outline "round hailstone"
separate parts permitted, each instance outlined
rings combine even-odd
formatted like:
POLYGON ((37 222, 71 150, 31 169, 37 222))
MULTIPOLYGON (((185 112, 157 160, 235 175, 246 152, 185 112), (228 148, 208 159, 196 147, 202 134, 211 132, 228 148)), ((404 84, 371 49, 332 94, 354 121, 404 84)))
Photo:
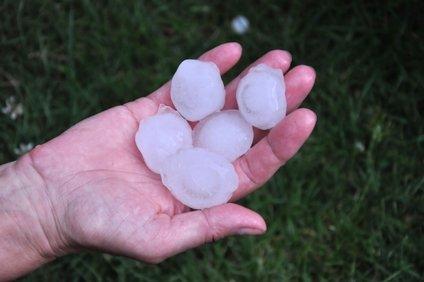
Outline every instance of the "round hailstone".
POLYGON ((231 162, 232 162, 248 151, 252 144, 254 135, 252 126, 245 121, 238 110, 227 110, 212 114, 201 121, 195 126, 193 133, 193 143, 195 147, 200 147, 223 156, 231 162))
POLYGON ((172 79, 171 86, 171 98, 175 107, 184 118, 190 121, 197 121, 202 119, 212 113, 220 110, 224 106, 225 98, 225 91, 218 67, 213 62, 205 62, 197 60, 188 59, 183 61, 179 66, 175 74, 172 79))
POLYGON ((235 33, 240 34, 240 35, 246 33, 249 29, 249 21, 246 17, 242 15, 238 15, 231 21, 231 25, 232 29, 235 33))
POLYGON ((160 173, 164 160, 181 149, 192 147, 192 130, 188 123, 174 110, 166 106, 160 106, 159 112, 155 115, 148 117, 140 122, 139 128, 136 134, 135 141, 138 148, 143 156, 145 162, 149 169, 156 173, 160 173))
POLYGON ((282 70, 272 68, 264 64, 260 64, 250 70, 246 76, 241 79, 236 92, 238 107, 242 115, 249 123, 258 128, 263 129, 269 129, 275 126, 279 121, 283 119, 286 113, 285 83, 284 82, 282 70))
POLYGON ((164 165, 161 175, 163 183, 179 201, 188 206, 195 209, 202 209, 226 203, 230 199, 232 194, 236 189, 238 185, 238 178, 234 168, 230 162, 220 155, 213 153, 201 148, 191 148, 182 150, 170 157, 164 165))

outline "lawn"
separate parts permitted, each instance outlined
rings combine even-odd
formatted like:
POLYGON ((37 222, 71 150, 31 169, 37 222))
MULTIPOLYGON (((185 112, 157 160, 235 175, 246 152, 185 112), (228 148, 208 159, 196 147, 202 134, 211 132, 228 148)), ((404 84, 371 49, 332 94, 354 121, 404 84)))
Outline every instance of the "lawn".
POLYGON ((316 85, 304 105, 316 111, 319 119, 316 130, 297 156, 289 162, 260 190, 241 202, 261 213, 267 221, 269 231, 261 237, 232 237, 174 257, 158 265, 150 265, 125 258, 89 252, 67 256, 45 266, 23 279, 27 281, 309 281, 422 281, 424 277, 424 130, 424 2, 420 1, 181 1, 33 1, 3 0, 0 5, 0 108, 12 95, 23 108, 23 114, 14 119, 0 112, 0 164, 18 158, 20 144, 39 144, 56 136, 75 123, 97 112, 147 94, 169 79, 182 59, 195 56, 225 41, 237 41, 244 46, 244 54, 238 66, 225 77, 226 82, 250 62, 268 50, 277 48, 289 50, 293 56, 293 64, 309 64, 318 72, 316 85), (250 20, 250 29, 244 34, 235 34, 231 28, 231 20, 240 13, 250 20))

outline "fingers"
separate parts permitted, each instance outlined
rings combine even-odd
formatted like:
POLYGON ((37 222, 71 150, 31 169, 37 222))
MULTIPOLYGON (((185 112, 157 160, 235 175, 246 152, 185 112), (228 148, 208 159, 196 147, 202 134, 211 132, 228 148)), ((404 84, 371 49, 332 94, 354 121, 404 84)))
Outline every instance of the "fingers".
POLYGON ((299 65, 290 70, 285 76, 286 93, 287 107, 287 113, 289 113, 296 109, 300 105, 310 92, 314 85, 316 76, 314 69, 311 67, 303 65, 299 65))
POLYGON ((258 214, 246 208, 235 204, 230 203, 203 210, 199 210, 180 214, 173 217, 167 231, 168 239, 163 241, 161 248, 169 250, 161 256, 165 258, 192 248, 196 247, 205 243, 214 241, 230 235, 243 234, 255 235, 264 233, 266 229, 266 225, 262 217, 258 214))
POLYGON ((262 63, 275 68, 281 69, 285 73, 289 69, 291 62, 292 58, 289 52, 281 50, 272 50, 264 55, 253 63, 248 67, 226 86, 226 100, 225 104, 224 109, 230 109, 237 108, 236 101, 236 90, 239 83, 242 77, 246 75, 250 68, 262 63))
MULTIPOLYGON (((237 43, 232 42, 222 44, 208 51, 199 57, 199 60, 206 61, 210 61, 216 64, 220 70, 221 74, 223 74, 233 67, 237 63, 241 56, 242 50, 241 46, 237 43)), ((152 93, 148 97, 159 104, 173 105, 170 96, 170 82, 168 81, 167 83, 157 90, 152 93)))
MULTIPOLYGON (((288 114, 297 108, 310 92, 314 84, 315 78, 315 71, 309 66, 300 65, 289 71, 285 76, 287 107, 288 114)), ((291 55, 287 51, 279 50, 272 50, 260 58, 243 71, 243 72, 226 86, 226 101, 224 109, 236 108, 236 98, 235 100, 236 89, 241 78, 246 75, 249 69, 254 66, 263 63, 275 68, 278 68, 285 72, 289 69, 291 61, 291 55)), ((238 43, 225 43, 210 50, 199 57, 200 60, 211 61, 216 63, 222 75, 234 66, 240 58, 242 50, 238 43)), ((169 81, 147 97, 155 103, 150 103, 143 98, 138 99, 125 105, 133 114, 138 121, 147 114, 145 113, 156 112, 158 104, 173 105, 170 96, 170 83, 169 81), (141 108, 148 106, 148 111, 141 108)), ((259 140, 268 132, 261 130, 255 129, 255 140, 259 140)))
POLYGON ((291 113, 271 130, 267 136, 262 139, 247 152, 244 156, 237 160, 234 164, 239 177, 239 187, 234 194, 232 200, 233 201, 245 196, 259 187, 264 183, 284 164, 297 152, 310 135, 316 123, 316 117, 315 113, 307 109, 298 109, 291 113))

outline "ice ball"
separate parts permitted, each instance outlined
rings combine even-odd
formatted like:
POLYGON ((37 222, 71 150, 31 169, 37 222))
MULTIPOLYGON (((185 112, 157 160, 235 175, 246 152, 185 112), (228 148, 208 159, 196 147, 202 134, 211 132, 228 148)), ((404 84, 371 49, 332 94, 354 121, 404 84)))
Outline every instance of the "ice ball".
POLYGON ((149 169, 156 173, 160 173, 164 162, 167 158, 182 149, 192 147, 192 131, 190 126, 187 121, 182 118, 176 111, 169 107, 161 105, 157 114, 146 118, 140 122, 138 132, 136 133, 135 142, 143 157, 145 162, 149 169))
POLYGON ((240 34, 240 35, 246 33, 249 29, 249 21, 246 17, 242 15, 238 15, 231 21, 231 25, 232 29, 235 33, 240 34))
POLYGON ((214 63, 197 60, 187 59, 180 64, 172 79, 171 86, 171 98, 175 107, 184 118, 190 121, 199 121, 212 113, 220 110, 224 106, 225 98, 225 91, 218 67, 214 63))
POLYGON ((232 164, 223 157, 219 155, 201 148, 190 148, 182 150, 168 158, 167 162, 164 164, 161 175, 163 184, 168 188, 175 198, 184 204, 195 209, 202 209, 226 203, 231 197, 238 185, 238 177, 232 164))
POLYGON ((199 122, 195 127, 193 131, 193 143, 195 147, 200 147, 223 156, 231 162, 235 160, 248 151, 252 144, 254 135, 252 126, 245 121, 238 110, 227 110, 212 114, 199 122))
POLYGON ((278 122, 284 118, 286 111, 285 85, 282 71, 279 69, 274 69, 264 64, 260 64, 257 66, 252 68, 245 77, 242 78, 237 88, 236 96, 238 107, 245 120, 254 126, 261 129, 269 129, 275 126, 278 122))

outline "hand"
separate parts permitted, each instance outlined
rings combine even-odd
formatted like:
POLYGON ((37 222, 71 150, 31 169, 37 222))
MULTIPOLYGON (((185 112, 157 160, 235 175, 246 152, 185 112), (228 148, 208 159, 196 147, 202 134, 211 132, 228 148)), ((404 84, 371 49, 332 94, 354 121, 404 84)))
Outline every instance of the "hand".
MULTIPOLYGON (((14 164, 16 171, 31 170, 36 180, 31 183, 40 183, 39 193, 43 204, 35 205, 35 214, 43 215, 39 220, 44 231, 46 243, 41 245, 46 247, 41 249, 44 257, 55 257, 71 251, 87 248, 123 255, 149 262, 158 262, 177 253, 232 234, 261 234, 267 229, 261 215, 234 203, 230 203, 204 210, 192 211, 176 200, 162 184, 159 176, 148 169, 135 145, 134 138, 140 120, 156 113, 159 104, 171 105, 170 94, 170 82, 148 96, 108 110, 82 121, 54 139, 36 148, 14 164)), ((313 87, 315 76, 314 70, 306 66, 298 66, 288 71, 291 60, 290 53, 274 49, 252 64, 264 63, 284 71, 287 90, 288 116, 269 132, 255 131, 255 144, 247 154, 234 163, 239 177, 240 184, 231 201, 245 196, 259 187, 271 177, 277 169, 295 154, 311 133, 316 121, 316 115, 310 110, 297 108, 313 87)), ((226 43, 203 54, 199 59, 214 62, 223 74, 234 66, 241 56, 241 47, 235 43, 226 43)), ((226 109, 236 107, 235 91, 240 78, 245 74, 247 69, 226 86, 226 109)))

